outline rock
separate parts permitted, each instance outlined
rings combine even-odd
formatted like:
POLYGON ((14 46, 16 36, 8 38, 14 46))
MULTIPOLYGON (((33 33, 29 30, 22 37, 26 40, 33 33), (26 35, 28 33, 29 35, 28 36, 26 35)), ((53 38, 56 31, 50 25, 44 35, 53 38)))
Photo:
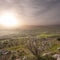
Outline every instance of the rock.
POLYGON ((56 58, 58 59, 56 60, 60 60, 60 54, 56 54, 51 57, 56 58))
POLYGON ((15 59, 18 60, 22 60, 19 58, 15 59))
POLYGON ((41 56, 45 56, 50 55, 53 53, 49 52, 47 53, 45 53, 41 56))
POLYGON ((57 60, 60 60, 60 58, 57 58, 57 60))
POLYGON ((55 58, 58 58, 59 54, 55 54, 51 57, 55 58))
POLYGON ((60 54, 57 59, 58 60, 60 60, 60 54))
POLYGON ((59 50, 60 50, 60 46, 59 48, 56 49, 59 50))
POLYGON ((25 57, 24 55, 23 60, 26 60, 26 56, 25 57))

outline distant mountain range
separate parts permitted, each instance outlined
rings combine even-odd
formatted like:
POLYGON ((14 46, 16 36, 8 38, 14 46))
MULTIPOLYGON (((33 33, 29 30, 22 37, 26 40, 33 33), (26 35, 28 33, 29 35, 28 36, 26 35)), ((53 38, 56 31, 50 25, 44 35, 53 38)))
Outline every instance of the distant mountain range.
MULTIPOLYGON (((39 28, 51 27, 52 28, 60 28, 60 25, 23 25, 17 28, 15 28, 12 30, 16 29, 18 30, 19 29, 28 29, 39 28)), ((0 30, 5 30, 8 29, 4 27, 0 25, 0 30)), ((11 30, 11 29, 9 29, 7 30, 11 30)))

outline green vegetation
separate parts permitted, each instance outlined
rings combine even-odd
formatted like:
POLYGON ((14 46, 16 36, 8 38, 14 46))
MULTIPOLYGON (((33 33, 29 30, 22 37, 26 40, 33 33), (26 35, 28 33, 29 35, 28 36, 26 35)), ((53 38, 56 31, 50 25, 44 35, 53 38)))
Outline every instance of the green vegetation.
MULTIPOLYGON (((46 30, 42 29, 44 30, 40 29, 30 29, 32 30, 27 30, 17 31, 13 31, 16 33, 12 33, 11 35, 11 33, 0 38, 0 50, 6 50, 11 52, 7 55, 9 55, 9 59, 7 56, 8 59, 6 60, 13 60, 18 59, 25 60, 23 59, 30 60, 57 60, 51 56, 54 54, 52 53, 56 53, 54 52, 59 53, 58 47, 59 49, 60 47, 60 33, 59 35, 58 30, 56 31, 49 29, 51 30, 47 29, 49 30, 45 29, 46 30), (53 54, 50 54, 46 56, 41 56, 45 53, 49 53, 50 52, 53 54), (47 31, 49 32, 46 32, 47 31)), ((1 51, 0 53, 0 58, 1 60, 1 56, 5 56, 3 52, 3 55, 1 51)))

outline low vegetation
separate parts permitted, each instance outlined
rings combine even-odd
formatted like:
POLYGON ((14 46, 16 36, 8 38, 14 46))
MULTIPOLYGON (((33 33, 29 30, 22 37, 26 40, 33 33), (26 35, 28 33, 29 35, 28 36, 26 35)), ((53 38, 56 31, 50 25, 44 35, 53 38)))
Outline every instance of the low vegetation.
POLYGON ((50 30, 49 32, 49 29, 47 33, 46 31, 48 30, 43 30, 43 31, 39 29, 40 30, 36 29, 35 30, 31 29, 33 30, 29 30, 17 31, 19 32, 15 31, 15 33, 11 34, 11 33, 0 38, 0 60, 54 60, 58 59, 56 58, 51 57, 55 54, 60 54, 60 35, 57 30, 57 32, 55 32, 50 30), (6 58, 8 59, 5 59, 6 58))

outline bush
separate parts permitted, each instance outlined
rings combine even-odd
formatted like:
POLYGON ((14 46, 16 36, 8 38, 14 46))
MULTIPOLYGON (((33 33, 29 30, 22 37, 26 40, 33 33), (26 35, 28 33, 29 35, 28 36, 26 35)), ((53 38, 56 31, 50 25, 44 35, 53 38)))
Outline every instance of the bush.
POLYGON ((43 59, 41 60, 56 60, 56 59, 50 56, 46 56, 41 58, 43 59))
POLYGON ((60 41, 60 38, 57 38, 58 41, 60 41))

